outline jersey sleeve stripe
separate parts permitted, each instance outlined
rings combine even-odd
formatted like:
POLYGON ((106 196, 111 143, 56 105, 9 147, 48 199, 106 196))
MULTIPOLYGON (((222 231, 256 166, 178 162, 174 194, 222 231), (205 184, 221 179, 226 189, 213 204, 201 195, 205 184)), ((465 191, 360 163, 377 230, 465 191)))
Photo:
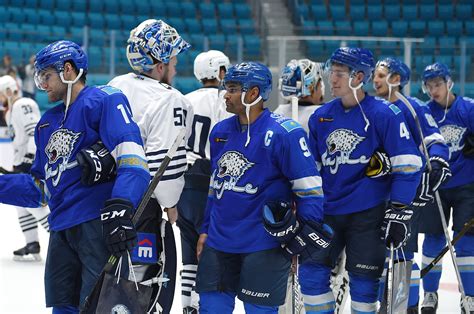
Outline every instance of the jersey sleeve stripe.
MULTIPOLYGON (((168 149, 161 149, 163 150, 156 151, 146 152, 146 156, 148 157, 150 156, 154 156, 162 154, 166 154, 168 151, 168 149)), ((179 147, 178 148, 177 153, 181 151, 186 151, 186 150, 185 146, 181 146, 179 147)))
POLYGON ((445 144, 445 140, 443 136, 441 134, 437 133, 434 133, 424 138, 424 141, 427 147, 428 147, 436 143, 440 143, 445 144))
MULTIPOLYGON (((184 175, 184 171, 178 173, 170 175, 163 175, 160 181, 174 180, 179 178, 184 175)), ((150 172, 151 176, 150 176, 152 180, 155 174, 150 172)))
MULTIPOLYGON (((186 168, 187 164, 188 163, 182 163, 180 164, 169 166, 166 168, 166 172, 170 170, 179 169, 181 169, 186 168)), ((160 167, 151 167, 148 169, 152 172, 156 172, 159 168, 160 167)))
POLYGON ((306 177, 290 181, 292 184, 292 189, 296 196, 300 198, 310 198, 314 197, 321 198, 323 197, 322 180, 320 176, 309 176, 311 177, 306 177))
POLYGON ((390 158, 392 165, 392 172, 396 173, 400 173, 409 174, 414 173, 420 171, 420 170, 422 166, 422 161, 421 157, 415 155, 411 155, 407 154, 408 155, 401 155, 395 156, 390 158))
POLYGON ((130 154, 128 155, 124 155, 120 156, 117 160, 117 167, 118 169, 123 168, 138 168, 147 171, 148 167, 147 161, 143 159, 136 155, 132 155, 130 154))
POLYGON ((146 158, 143 151, 143 147, 140 145, 134 142, 123 142, 119 144, 118 144, 115 148, 111 153, 115 160, 118 161, 118 158, 127 155, 133 155, 137 157, 142 160, 146 160, 146 158))

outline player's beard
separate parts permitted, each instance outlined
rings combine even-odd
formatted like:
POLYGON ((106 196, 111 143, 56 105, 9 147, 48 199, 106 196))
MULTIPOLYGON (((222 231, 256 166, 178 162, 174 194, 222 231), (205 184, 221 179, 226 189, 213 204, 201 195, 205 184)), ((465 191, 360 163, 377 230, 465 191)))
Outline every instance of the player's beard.
POLYGON ((163 75, 161 81, 161 82, 166 84, 172 86, 172 79, 171 79, 169 74, 169 70, 168 66, 165 66, 164 69, 163 75))

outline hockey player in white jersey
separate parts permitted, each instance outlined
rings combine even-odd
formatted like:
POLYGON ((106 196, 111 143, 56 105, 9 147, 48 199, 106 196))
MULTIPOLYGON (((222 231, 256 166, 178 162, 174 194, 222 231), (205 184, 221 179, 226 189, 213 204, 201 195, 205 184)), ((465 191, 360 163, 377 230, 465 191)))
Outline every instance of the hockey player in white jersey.
POLYGON ((324 64, 315 62, 308 59, 301 59, 299 60, 291 60, 282 70, 278 86, 280 91, 285 99, 289 100, 296 95, 298 99, 297 117, 292 116, 292 104, 281 104, 274 112, 298 121, 308 133, 308 121, 311 114, 322 105, 324 97, 325 85, 323 80, 324 64))
MULTIPOLYGON (((20 91, 16 82, 11 76, 6 75, 0 78, 0 102, 8 105, 5 117, 14 149, 13 172, 22 173, 29 173, 34 157, 36 149, 34 138, 34 130, 36 125, 40 118, 40 112, 37 104, 33 99, 21 97, 20 91)), ((26 246, 14 251, 14 260, 20 261, 41 260, 40 254, 40 247, 38 235, 38 222, 44 227, 46 231, 49 231, 48 219, 49 211, 49 207, 29 208, 15 206, 17 210, 20 226, 26 241, 26 246)))
POLYGON ((211 50, 198 54, 194 61, 194 76, 202 83, 202 87, 190 93, 185 96, 193 106, 194 116, 192 126, 191 135, 188 141, 188 148, 187 157, 188 169, 185 175, 185 185, 178 206, 178 217, 177 224, 180 229, 182 256, 181 287, 181 298, 184 313, 198 313, 198 296, 194 289, 197 267, 196 247, 199 236, 199 229, 202 223, 207 199, 210 177, 210 151, 209 134, 216 123, 232 115, 226 111, 224 97, 225 91, 219 90, 220 84, 230 64, 229 58, 222 51, 211 50))
MULTIPOLYGON (((171 86, 175 74, 178 54, 187 50, 190 46, 178 33, 174 28, 161 20, 150 19, 142 22, 130 32, 126 54, 130 65, 136 73, 130 73, 116 77, 108 84, 121 90, 129 100, 134 120, 139 126, 151 175, 155 174, 167 152, 182 129, 186 127, 189 136, 193 113, 192 108, 184 96, 177 90, 171 86)), ((170 223, 174 223, 177 218, 177 204, 184 185, 184 173, 187 168, 185 143, 183 140, 164 174, 153 195, 137 228, 143 232, 154 232, 153 226, 164 224, 167 230, 166 234, 168 245, 165 246, 166 264, 163 268, 171 280, 160 288, 158 303, 166 314, 171 308, 174 293, 176 262, 171 256, 175 256, 176 252, 173 235, 170 223), (169 223, 162 219, 162 210, 167 213, 169 223)), ((133 261, 157 266, 153 261, 145 262, 141 259, 132 258, 133 261)), ((164 237, 163 231, 160 236, 164 237)))

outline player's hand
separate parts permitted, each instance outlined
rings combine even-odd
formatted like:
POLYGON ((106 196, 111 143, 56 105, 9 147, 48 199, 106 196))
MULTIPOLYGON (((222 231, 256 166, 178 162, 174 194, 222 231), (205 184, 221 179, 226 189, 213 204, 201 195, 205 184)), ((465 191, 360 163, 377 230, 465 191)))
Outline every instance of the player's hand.
POLYGON ((114 159, 103 143, 99 141, 87 149, 82 149, 76 156, 77 162, 82 169, 81 178, 81 183, 88 186, 101 183, 108 182, 115 178, 116 174, 116 164, 114 159))
POLYGON ((431 192, 433 193, 439 189, 440 185, 448 181, 452 175, 449 167, 449 163, 442 158, 434 156, 436 157, 430 157, 430 161, 432 169, 429 175, 429 183, 431 192))
POLYGON ((165 210, 163 210, 167 213, 168 221, 171 223, 169 224, 173 224, 177 221, 178 215, 177 207, 176 206, 169 208, 165 208, 165 210))
POLYGON ((203 233, 204 234, 200 234, 197 244, 196 251, 198 261, 199 260, 206 241, 208 236, 207 234, 203 233))
POLYGON ((376 151, 372 156, 369 161, 369 163, 366 169, 366 175, 371 178, 376 178, 388 175, 391 173, 391 164, 389 156, 384 152, 380 151, 376 151))
POLYGON ((120 256, 127 251, 131 251, 136 244, 137 240, 137 234, 131 219, 133 206, 132 203, 127 200, 118 198, 110 199, 105 202, 105 208, 101 210, 101 217, 104 240, 110 253, 116 256, 120 256))
POLYGON ((382 226, 382 230, 383 234, 381 238, 385 243, 387 248, 389 248, 392 243, 395 250, 403 246, 409 238, 411 233, 410 230, 410 222, 413 212, 410 208, 404 205, 400 204, 394 204, 390 203, 385 212, 385 216, 383 220, 382 226))

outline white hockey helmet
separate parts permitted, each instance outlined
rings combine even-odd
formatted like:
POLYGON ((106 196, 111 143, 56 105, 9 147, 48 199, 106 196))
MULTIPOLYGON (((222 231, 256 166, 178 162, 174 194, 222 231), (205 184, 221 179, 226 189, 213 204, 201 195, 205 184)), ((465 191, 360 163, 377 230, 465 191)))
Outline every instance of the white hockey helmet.
POLYGON ((167 65, 171 58, 190 48, 190 44, 185 41, 178 33, 177 30, 161 20, 150 19, 142 22, 136 28, 131 30, 126 51, 127 58, 132 69, 139 72, 146 72, 152 70, 155 65, 154 59, 167 65))
POLYGON ((204 79, 216 79, 220 81, 219 75, 221 67, 225 67, 226 72, 229 67, 230 63, 229 59, 223 52, 216 50, 209 50, 209 51, 201 53, 197 55, 194 61, 194 74, 196 78, 200 81, 204 79))
POLYGON ((18 87, 17 83, 15 79, 9 75, 5 75, 1 77, 0 78, 0 93, 5 94, 3 95, 7 96, 7 89, 10 89, 12 93, 18 92, 18 87))

